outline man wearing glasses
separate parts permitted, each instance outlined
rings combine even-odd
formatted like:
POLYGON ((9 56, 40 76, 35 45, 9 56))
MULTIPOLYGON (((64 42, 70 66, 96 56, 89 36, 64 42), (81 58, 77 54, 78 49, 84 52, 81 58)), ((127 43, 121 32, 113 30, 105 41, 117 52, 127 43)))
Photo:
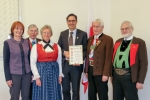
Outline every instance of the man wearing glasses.
POLYGON ((143 89, 143 86, 147 71, 148 64, 147 51, 145 41, 139 38, 137 38, 132 35, 133 31, 133 27, 131 22, 127 21, 124 21, 121 25, 121 31, 123 38, 118 39, 115 44, 114 48, 113 59, 113 76, 112 80, 113 86, 113 100, 124 100, 124 96, 126 100, 139 100, 138 95, 138 91, 139 89, 143 89))
POLYGON ((77 20, 77 16, 74 14, 69 14, 66 19, 67 24, 69 29, 66 30, 60 33, 60 37, 59 38, 58 43, 61 48, 62 52, 62 71, 64 75, 62 82, 63 94, 63 100, 71 100, 71 96, 70 91, 72 87, 72 94, 73 92, 72 99, 73 100, 80 100, 79 93, 80 86, 80 82, 81 74, 83 70, 83 65, 78 64, 70 65, 69 64, 69 46, 74 45, 82 45, 83 47, 83 58, 84 60, 85 56, 87 41, 87 33, 83 31, 76 28, 77 20), (70 85, 71 82, 71 87, 70 85))
MULTIPOLYGON (((38 34, 38 29, 36 25, 32 24, 30 25, 29 25, 27 33, 28 33, 29 37, 27 38, 30 48, 31 51, 32 46, 38 42, 39 41, 41 41, 41 39, 36 38, 38 34)), ((30 92, 29 96, 30 100, 32 100, 32 84, 31 82, 30 92)))
POLYGON ((38 34, 38 29, 36 25, 32 24, 30 25, 29 25, 27 33, 28 33, 29 37, 27 39, 29 42, 30 49, 31 49, 33 45, 37 43, 39 41, 41 41, 41 39, 36 38, 38 34))

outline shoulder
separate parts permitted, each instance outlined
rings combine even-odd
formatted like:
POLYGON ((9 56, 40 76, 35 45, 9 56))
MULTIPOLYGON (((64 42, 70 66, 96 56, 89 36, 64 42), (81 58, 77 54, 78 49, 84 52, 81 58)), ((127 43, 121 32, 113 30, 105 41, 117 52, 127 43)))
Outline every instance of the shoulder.
POLYGON ((28 43, 28 40, 27 39, 23 39, 22 37, 23 42, 28 43))
POLYGON ((63 31, 60 33, 63 34, 69 32, 69 29, 67 29, 63 31))
POLYGON ((143 39, 135 37, 133 37, 133 42, 138 43, 145 43, 145 41, 143 39))
POLYGON ((41 39, 37 38, 36 37, 37 41, 41 41, 41 39))
POLYGON ((79 29, 77 29, 77 33, 78 32, 82 34, 88 34, 84 31, 79 29))
POLYGON ((4 45, 12 44, 13 43, 12 39, 8 39, 4 41, 4 45))
POLYGON ((116 43, 119 42, 123 41, 123 38, 120 38, 116 40, 116 43))
POLYGON ((110 36, 103 33, 103 36, 101 37, 103 37, 107 40, 112 40, 114 39, 110 36))

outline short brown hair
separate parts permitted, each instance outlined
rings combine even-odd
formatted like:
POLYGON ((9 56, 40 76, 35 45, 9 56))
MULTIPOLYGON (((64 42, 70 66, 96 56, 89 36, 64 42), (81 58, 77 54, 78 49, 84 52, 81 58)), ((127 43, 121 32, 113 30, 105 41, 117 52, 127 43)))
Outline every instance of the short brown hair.
POLYGON ((14 35, 13 30, 17 27, 21 27, 23 29, 23 33, 22 34, 23 36, 24 30, 24 26, 20 21, 16 21, 12 24, 11 29, 11 33, 10 34, 13 38, 14 35))

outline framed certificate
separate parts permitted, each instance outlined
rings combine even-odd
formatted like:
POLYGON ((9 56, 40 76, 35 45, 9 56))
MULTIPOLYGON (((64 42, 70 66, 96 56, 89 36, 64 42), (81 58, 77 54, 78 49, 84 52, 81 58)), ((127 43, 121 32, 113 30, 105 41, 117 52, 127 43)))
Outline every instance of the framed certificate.
POLYGON ((72 46, 69 46, 69 57, 70 55, 69 59, 69 63, 70 65, 77 64, 83 64, 83 50, 82 52, 83 48, 82 50, 82 45, 76 45, 72 46))

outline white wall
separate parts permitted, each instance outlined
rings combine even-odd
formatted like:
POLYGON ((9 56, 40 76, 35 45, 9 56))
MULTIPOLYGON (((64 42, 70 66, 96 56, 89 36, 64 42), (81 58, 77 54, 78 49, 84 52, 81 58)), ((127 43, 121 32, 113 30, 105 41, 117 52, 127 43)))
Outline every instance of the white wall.
MULTIPOLYGON (((26 28, 24 35, 26 38, 27 36, 27 27, 31 24, 36 24, 39 28, 39 29, 46 24, 48 24, 52 26, 53 32, 52 40, 57 43, 60 32, 68 28, 66 22, 66 17, 69 13, 73 13, 77 15, 78 17, 78 21, 77 28, 84 30, 86 30, 87 21, 88 5, 88 0, 20 0, 21 2, 21 7, 22 21, 24 24, 26 28)), ((149 21, 150 15, 150 5, 149 7, 150 1, 148 0, 97 0, 92 0, 92 4, 94 19, 99 18, 103 20, 105 25, 104 32, 105 33, 112 36, 115 42, 115 40, 121 37, 120 28, 121 21, 128 20, 132 22, 135 29, 134 30, 134 35, 141 38, 145 40, 147 45, 148 51, 150 50, 150 40, 148 39, 150 36, 148 33, 148 29, 150 29, 149 21)), ((1 68, 0 69, 0 79, 2 80, 0 84, 0 100, 8 100, 9 98, 9 92, 8 88, 5 83, 3 71, 3 68, 1 68)), ((148 83, 150 83, 150 72, 148 72, 147 75, 145 82, 144 89, 139 91, 139 94, 140 100, 149 100, 150 96, 148 91, 150 87, 148 83)), ((87 100, 87 94, 83 96, 83 88, 81 85, 81 100, 87 100)), ((112 100, 112 87, 110 83, 109 84, 109 99, 112 100)), ((3 67, 2 64, 2 60, 0 60, 0 65, 3 67)), ((149 52, 148 55, 150 56, 149 52)))

